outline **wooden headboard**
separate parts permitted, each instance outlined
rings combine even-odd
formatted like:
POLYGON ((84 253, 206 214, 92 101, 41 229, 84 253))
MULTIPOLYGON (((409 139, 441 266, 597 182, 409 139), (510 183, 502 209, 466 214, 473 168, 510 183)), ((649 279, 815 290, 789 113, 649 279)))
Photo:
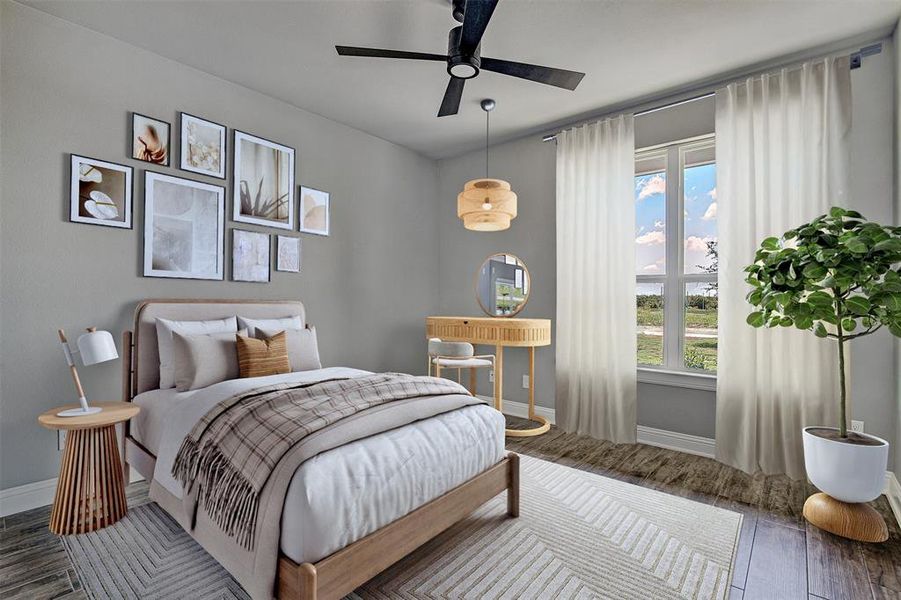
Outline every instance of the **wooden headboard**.
POLYGON ((159 356, 156 329, 156 318, 179 320, 198 320, 217 319, 233 316, 262 319, 299 316, 306 326, 304 305, 298 300, 233 300, 154 299, 140 302, 135 312, 134 329, 123 333, 123 401, 130 401, 136 394, 159 388, 159 356))

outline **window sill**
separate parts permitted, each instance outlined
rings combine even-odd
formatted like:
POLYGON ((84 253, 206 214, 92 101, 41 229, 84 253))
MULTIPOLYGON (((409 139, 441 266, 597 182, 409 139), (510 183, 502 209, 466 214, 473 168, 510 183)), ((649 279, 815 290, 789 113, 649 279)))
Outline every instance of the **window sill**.
POLYGON ((639 367, 637 373, 638 382, 643 383, 709 391, 715 391, 717 379, 715 374, 698 373, 681 371, 676 371, 643 367, 639 367))

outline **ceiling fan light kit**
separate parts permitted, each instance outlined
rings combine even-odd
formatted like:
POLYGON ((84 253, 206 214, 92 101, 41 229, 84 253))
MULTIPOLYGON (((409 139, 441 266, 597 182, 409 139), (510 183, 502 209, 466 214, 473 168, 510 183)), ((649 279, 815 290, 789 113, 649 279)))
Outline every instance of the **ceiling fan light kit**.
POLYGON ((584 77, 584 73, 481 56, 481 40, 499 0, 452 0, 452 17, 462 24, 451 29, 448 35, 447 55, 336 45, 338 55, 348 56, 437 61, 444 61, 450 78, 438 113, 439 117, 457 114, 462 97, 465 81, 477 77, 482 70, 490 71, 574 91, 584 77))

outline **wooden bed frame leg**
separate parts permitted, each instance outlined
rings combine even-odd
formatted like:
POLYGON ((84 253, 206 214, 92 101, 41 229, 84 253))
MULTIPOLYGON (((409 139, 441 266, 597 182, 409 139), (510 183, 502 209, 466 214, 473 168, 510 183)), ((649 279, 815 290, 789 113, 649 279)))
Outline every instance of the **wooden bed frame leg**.
POLYGON ((299 568, 301 600, 317 600, 317 572, 315 566, 310 563, 302 563, 299 568))
POLYGON ((518 454, 508 453, 509 465, 508 477, 507 500, 507 512, 509 516, 515 518, 519 516, 520 502, 520 458, 518 454))

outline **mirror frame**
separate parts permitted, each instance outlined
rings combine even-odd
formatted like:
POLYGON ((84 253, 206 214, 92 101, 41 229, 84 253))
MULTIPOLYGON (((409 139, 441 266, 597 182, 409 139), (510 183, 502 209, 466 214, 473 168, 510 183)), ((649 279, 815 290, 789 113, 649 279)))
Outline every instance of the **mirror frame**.
POLYGON ((495 318, 509 318, 514 317, 520 313, 526 306, 531 296, 532 286, 531 275, 528 268, 525 263, 518 255, 507 252, 494 252, 485 258, 480 264, 475 275, 473 287, 478 304, 483 312, 490 317, 495 318), (501 315, 492 314, 482 303, 479 291, 479 281, 482 270, 489 261, 493 258, 502 255, 515 257, 519 265, 524 271, 529 283, 529 290, 524 300, 515 311, 509 314, 501 315))

